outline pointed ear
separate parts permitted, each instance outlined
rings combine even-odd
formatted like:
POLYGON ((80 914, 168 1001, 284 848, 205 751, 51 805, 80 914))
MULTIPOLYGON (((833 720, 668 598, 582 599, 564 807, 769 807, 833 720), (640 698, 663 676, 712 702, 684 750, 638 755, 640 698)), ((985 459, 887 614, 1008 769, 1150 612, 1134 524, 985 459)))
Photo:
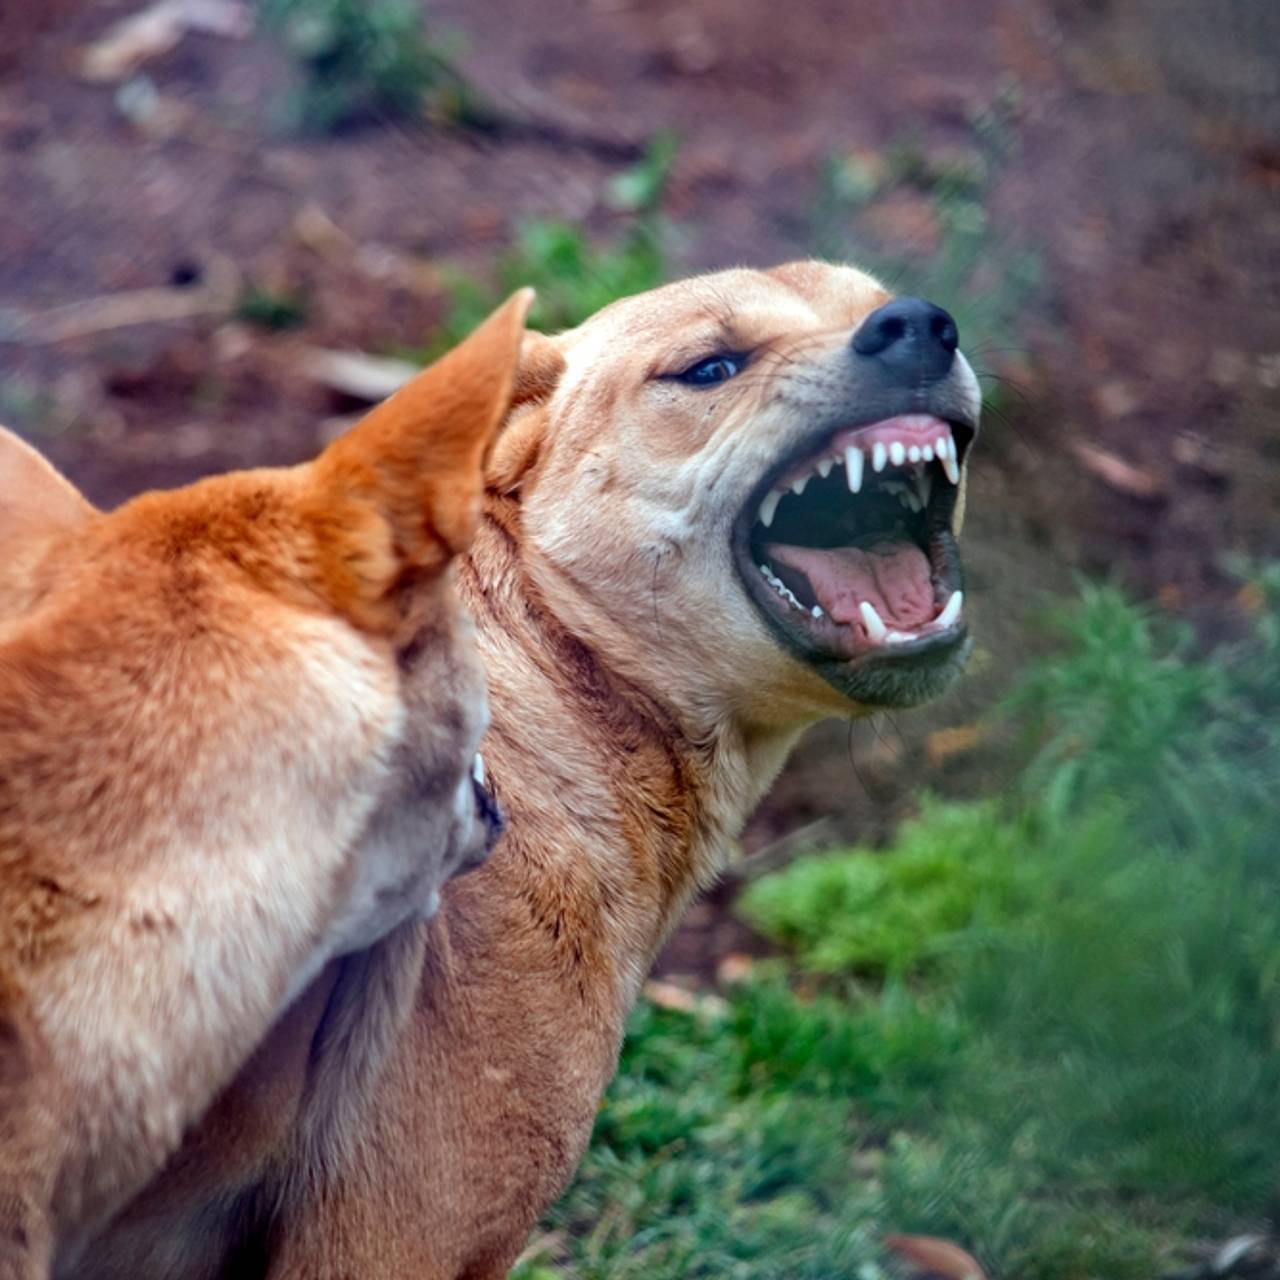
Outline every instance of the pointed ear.
POLYGON ((507 414, 515 383, 525 317, 533 298, 531 288, 516 293, 458 346, 422 372, 331 445, 312 466, 307 515, 320 544, 324 594, 360 624, 380 629, 396 624, 395 591, 406 578, 440 573, 451 558, 468 548, 478 523, 482 494, 482 466, 495 433, 507 414))
POLYGON ((29 593, 29 578, 51 540, 79 527, 97 513, 81 494, 28 444, 6 429, 0 426, 0 618, 12 612, 29 593))
POLYGON ((520 361, 512 403, 512 416, 496 442, 486 472, 487 485, 501 493, 511 494, 517 491, 524 476, 537 460, 547 417, 539 408, 555 391, 565 367, 565 359, 557 339, 532 331, 526 334, 521 348, 520 361))

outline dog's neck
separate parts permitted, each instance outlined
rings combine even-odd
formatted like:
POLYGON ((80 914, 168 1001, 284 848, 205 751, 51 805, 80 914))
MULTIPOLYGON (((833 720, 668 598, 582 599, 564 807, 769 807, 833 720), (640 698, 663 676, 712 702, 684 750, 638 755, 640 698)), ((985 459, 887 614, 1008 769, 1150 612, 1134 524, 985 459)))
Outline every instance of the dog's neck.
POLYGON ((524 866, 525 892, 560 891, 577 907, 586 901, 603 905, 583 932, 607 931, 621 1009, 630 1005, 648 966, 694 891, 712 881, 732 855, 743 824, 782 766, 799 732, 749 731, 728 719, 695 725, 659 697, 628 680, 566 627, 522 564, 518 504, 493 498, 463 579, 489 663, 494 722, 484 750, 500 796, 511 817, 511 833, 496 855, 507 875, 522 856, 522 833, 555 868, 524 866), (535 836, 543 825, 573 835, 549 850, 535 836))

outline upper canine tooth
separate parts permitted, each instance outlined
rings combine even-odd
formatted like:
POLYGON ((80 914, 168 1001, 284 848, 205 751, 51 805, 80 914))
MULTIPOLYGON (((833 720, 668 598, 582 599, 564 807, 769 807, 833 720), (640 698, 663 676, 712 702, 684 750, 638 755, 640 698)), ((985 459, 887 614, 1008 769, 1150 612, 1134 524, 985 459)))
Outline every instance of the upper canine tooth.
POLYGON ((949 481, 954 485, 959 485, 959 468, 953 445, 945 454, 941 455, 942 466, 949 481))
POLYGON ((798 496, 802 494, 807 484, 811 474, 807 473, 792 481, 790 487, 792 492, 798 496))
POLYGON ((876 473, 883 471, 887 458, 886 448, 882 442, 876 442, 873 447, 872 458, 873 469, 876 473))
POLYGON ((889 457, 894 466, 899 466, 904 462, 906 455, 905 449, 903 445, 900 441, 893 441, 889 447, 889 457))
POLYGON ((860 612, 869 637, 873 643, 882 643, 887 633, 887 627, 874 607, 870 602, 864 601, 859 604, 860 612))
POLYGON ((959 616, 963 602, 963 592, 958 590, 953 592, 943 609, 935 620, 935 625, 945 629, 953 624, 959 616))
POLYGON ((852 445, 846 448, 845 455, 848 490, 853 493, 858 493, 862 486, 864 459, 861 449, 856 446, 852 445))
POLYGON ((820 460, 817 465, 817 471, 820 477, 825 479, 830 473, 835 463, 835 459, 828 457, 820 460))
POLYGON ((760 505, 758 513, 759 520, 767 527, 771 526, 778 504, 783 496, 781 492, 775 489, 770 491, 760 505))

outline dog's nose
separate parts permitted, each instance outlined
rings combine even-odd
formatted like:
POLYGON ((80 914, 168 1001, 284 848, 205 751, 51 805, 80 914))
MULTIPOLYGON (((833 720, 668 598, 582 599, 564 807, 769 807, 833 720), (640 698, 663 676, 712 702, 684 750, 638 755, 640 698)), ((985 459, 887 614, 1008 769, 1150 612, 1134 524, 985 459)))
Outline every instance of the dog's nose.
POLYGON ((853 335, 852 348, 860 356, 877 359, 894 374, 912 383, 938 381, 950 371, 958 344, 958 330, 953 317, 943 309, 923 299, 912 297, 900 297, 884 305, 866 317, 853 335))

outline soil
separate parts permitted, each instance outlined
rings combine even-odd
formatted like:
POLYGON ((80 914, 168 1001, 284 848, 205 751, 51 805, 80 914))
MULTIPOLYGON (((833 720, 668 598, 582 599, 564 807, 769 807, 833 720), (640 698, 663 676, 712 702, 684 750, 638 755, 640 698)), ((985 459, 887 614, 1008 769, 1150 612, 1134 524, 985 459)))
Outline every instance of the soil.
MULTIPOLYGON (((971 791, 993 768, 976 719, 1034 644, 1033 616, 1077 572, 1112 575, 1213 635, 1235 624, 1234 584, 1221 564, 1225 553, 1280 554, 1280 10, 1259 0, 900 0, 798 0, 781 13, 772 0, 437 0, 430 20, 465 37, 460 66, 481 95, 517 125, 487 134, 381 119, 325 138, 286 137, 271 123, 291 70, 269 41, 191 34, 145 68, 144 96, 77 77, 78 52, 139 0, 5 5, 0 38, 0 416, 33 440, 100 505, 227 467, 291 462, 311 455, 351 405, 322 390, 302 369, 303 349, 320 345, 380 351, 421 343, 442 313, 441 267, 452 263, 482 273, 524 216, 554 214, 608 233, 607 183, 662 128, 683 139, 664 209, 681 230, 679 270, 773 262, 808 253, 821 164, 830 154, 877 155, 908 134, 925 151, 972 147, 972 118, 999 101, 1012 145, 988 196, 991 290, 1015 254, 1035 254, 1043 283, 1017 315, 1013 344, 976 351, 976 362, 1006 394, 986 426, 972 476, 966 537, 970 605, 980 640, 972 675, 956 695, 924 712, 814 730, 747 833, 745 847, 777 853, 813 840, 882 837, 923 787, 971 791), (97 296, 158 287, 215 299, 216 313, 61 337, 97 296), (270 334, 226 315, 226 279, 304 301, 301 327, 270 334)), ((906 184, 890 198, 844 215, 852 252, 911 253, 937 240, 930 198, 906 184)), ((666 970, 707 975, 723 952, 755 945, 728 912, 734 880, 695 908, 662 962, 666 970)))

